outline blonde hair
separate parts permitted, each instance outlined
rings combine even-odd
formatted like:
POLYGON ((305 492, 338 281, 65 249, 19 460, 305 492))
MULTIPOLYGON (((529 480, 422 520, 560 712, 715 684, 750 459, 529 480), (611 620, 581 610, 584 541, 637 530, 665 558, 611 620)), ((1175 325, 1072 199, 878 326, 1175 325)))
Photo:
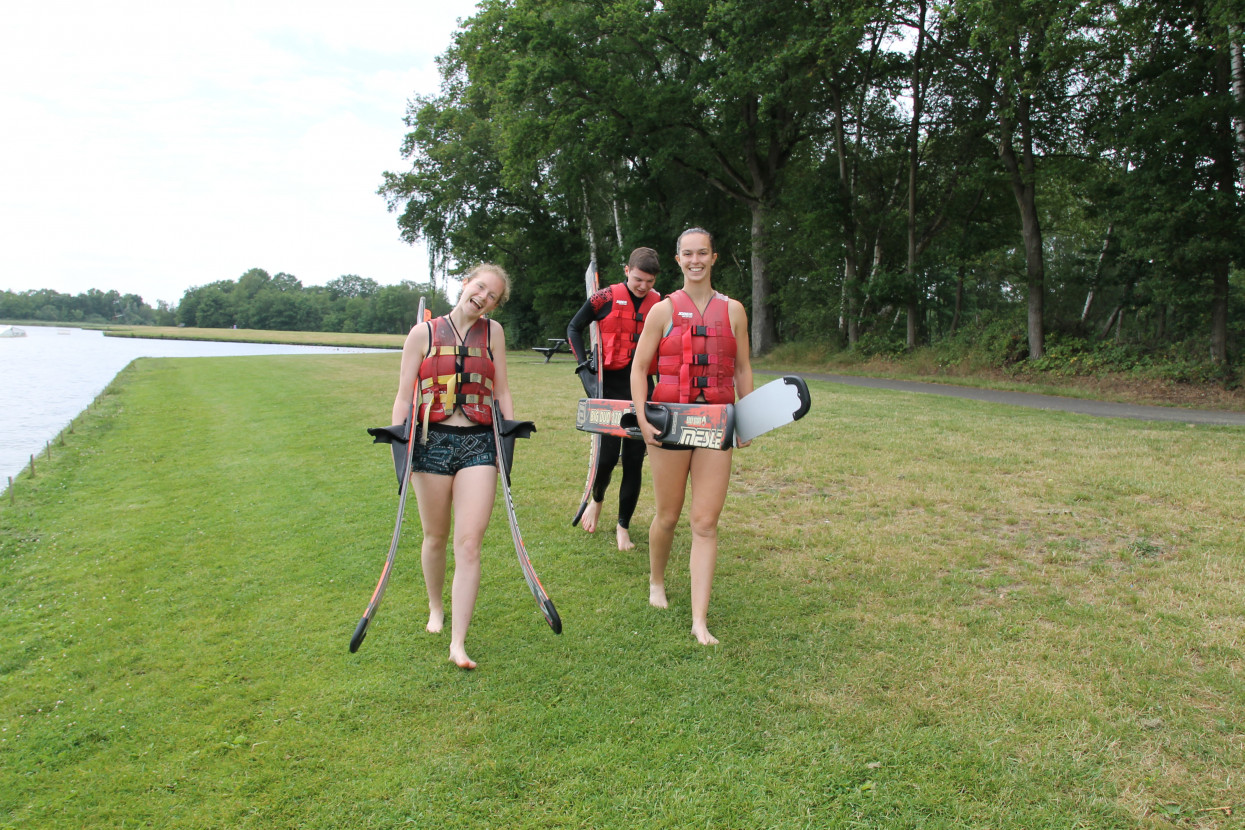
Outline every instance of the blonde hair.
POLYGON ((491 263, 482 263, 471 269, 464 277, 461 283, 464 287, 476 277, 489 271, 499 277, 503 283, 503 288, 497 302, 497 307, 503 305, 509 298, 511 291, 511 281, 509 275, 501 266, 491 263))

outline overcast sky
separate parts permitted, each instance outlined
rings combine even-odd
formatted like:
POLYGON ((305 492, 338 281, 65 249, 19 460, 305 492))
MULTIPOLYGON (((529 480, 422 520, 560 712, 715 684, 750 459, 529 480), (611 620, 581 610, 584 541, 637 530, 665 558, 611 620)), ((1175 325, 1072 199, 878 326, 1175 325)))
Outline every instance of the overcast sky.
POLYGON ((426 253, 399 240, 396 219, 376 192, 384 170, 402 170, 403 114, 412 95, 435 93, 440 86, 434 59, 445 51, 458 21, 474 14, 474 0, 359 0, 349 3, 314 0, 125 0, 110 2, 43 0, 6 5, 0 36, 0 290, 52 289, 74 295, 92 288, 138 294, 153 307, 162 299, 175 305, 188 287, 237 278, 250 267, 292 274, 310 286, 352 273, 386 284, 428 280, 426 253))

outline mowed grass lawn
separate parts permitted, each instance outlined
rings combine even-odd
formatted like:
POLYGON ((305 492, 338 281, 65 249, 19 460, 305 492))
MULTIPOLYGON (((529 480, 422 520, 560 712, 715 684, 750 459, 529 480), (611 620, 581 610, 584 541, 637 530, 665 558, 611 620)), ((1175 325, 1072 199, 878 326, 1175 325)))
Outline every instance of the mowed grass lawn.
POLYGON ((619 554, 609 531, 590 536, 569 525, 582 491, 588 438, 572 428, 579 387, 568 363, 515 353, 509 363, 518 412, 540 427, 518 450, 514 496, 529 552, 566 625, 560 638, 545 625, 520 575, 500 498, 488 533, 483 586, 468 645, 480 669, 464 673, 447 662, 448 634, 428 635, 413 502, 389 592, 360 652, 346 647, 384 563, 398 498, 387 448, 370 444, 364 427, 388 422, 399 354, 140 360, 124 372, 30 479, 24 473, 0 505, 0 827, 355 828, 424 827, 1024 828, 1245 827, 1245 430, 1110 420, 810 382, 815 404, 807 418, 737 451, 709 620, 722 645, 702 648, 689 635, 686 528, 677 537, 666 612, 647 605, 647 526, 653 511, 647 487, 632 527, 638 549, 619 554))

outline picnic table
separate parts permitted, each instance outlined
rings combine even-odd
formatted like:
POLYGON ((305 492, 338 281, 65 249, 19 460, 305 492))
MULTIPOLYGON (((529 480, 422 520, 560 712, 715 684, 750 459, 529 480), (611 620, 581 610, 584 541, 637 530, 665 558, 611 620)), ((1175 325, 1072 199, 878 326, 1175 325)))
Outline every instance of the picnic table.
POLYGON ((546 364, 550 361, 553 355, 565 353, 570 355, 571 351, 567 339, 553 338, 549 338, 548 342, 552 345, 544 347, 532 347, 532 349, 544 355, 546 364))

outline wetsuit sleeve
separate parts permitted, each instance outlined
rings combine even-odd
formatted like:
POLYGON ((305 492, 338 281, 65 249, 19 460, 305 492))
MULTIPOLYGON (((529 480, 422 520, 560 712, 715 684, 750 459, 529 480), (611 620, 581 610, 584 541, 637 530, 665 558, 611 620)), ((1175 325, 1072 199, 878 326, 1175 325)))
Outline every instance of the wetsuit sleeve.
POLYGON ((607 289, 597 292, 589 298, 568 324, 567 333, 567 339, 574 353, 576 360, 581 363, 588 358, 584 334, 592 322, 598 321, 609 313, 611 295, 607 289))

